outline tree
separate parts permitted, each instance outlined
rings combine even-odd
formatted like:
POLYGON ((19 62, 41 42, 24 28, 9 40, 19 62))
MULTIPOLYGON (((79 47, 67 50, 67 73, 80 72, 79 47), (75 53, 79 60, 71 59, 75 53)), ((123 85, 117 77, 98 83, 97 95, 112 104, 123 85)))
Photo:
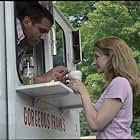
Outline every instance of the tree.
MULTIPOLYGON (((81 31, 81 39, 83 54, 83 61, 77 65, 77 68, 81 70, 83 73, 83 81, 88 88, 91 97, 93 101, 96 101, 99 96, 99 94, 104 83, 104 79, 103 76, 99 76, 96 72, 94 68, 90 65, 94 57, 94 42, 100 38, 104 37, 105 36, 112 35, 117 36, 125 40, 129 46, 133 51, 133 53, 138 65, 140 66, 140 45, 139 47, 140 41, 140 2, 138 1, 82 1, 72 1, 66 2, 62 1, 64 2, 59 2, 57 3, 59 7, 62 11, 68 18, 74 27, 77 28, 79 27, 81 31)), ((138 96, 139 97, 134 97, 134 116, 132 128, 132 134, 135 136, 140 136, 139 131, 140 133, 140 124, 139 113, 140 97, 138 96)), ((92 134, 92 133, 86 125, 83 114, 81 114, 81 135, 88 135, 92 134)))
POLYGON ((76 28, 76 27, 80 27, 83 24, 88 20, 87 13, 88 15, 89 11, 91 11, 95 10, 95 9, 94 5, 95 1, 66 1, 68 2, 63 1, 60 1, 56 2, 56 3, 59 8, 63 13, 69 20, 72 25, 76 28))

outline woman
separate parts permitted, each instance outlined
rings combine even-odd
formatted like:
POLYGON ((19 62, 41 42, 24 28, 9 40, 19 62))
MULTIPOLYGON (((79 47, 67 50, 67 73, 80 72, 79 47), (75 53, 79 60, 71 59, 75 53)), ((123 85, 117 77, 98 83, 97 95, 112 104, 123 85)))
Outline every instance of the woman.
POLYGON ((81 95, 85 116, 90 127, 93 131, 97 131, 96 139, 131 139, 131 129, 130 127, 132 122, 133 114, 132 105, 133 107, 133 94, 137 94, 136 93, 140 84, 139 75, 139 71, 137 67, 136 63, 128 46, 121 38, 110 36, 99 40, 95 44, 95 59, 93 63, 96 67, 98 73, 104 73, 106 80, 105 86, 104 86, 102 94, 94 107, 91 100, 87 89, 83 83, 78 80, 72 79, 68 85, 68 86, 81 95))

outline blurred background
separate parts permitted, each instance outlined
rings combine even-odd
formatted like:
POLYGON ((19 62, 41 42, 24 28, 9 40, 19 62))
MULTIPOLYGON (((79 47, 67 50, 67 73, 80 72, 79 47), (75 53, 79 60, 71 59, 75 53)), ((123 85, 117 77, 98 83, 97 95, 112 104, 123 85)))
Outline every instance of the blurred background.
MULTIPOLYGON (((81 44, 83 52, 83 61, 77 65, 77 69, 81 70, 83 74, 83 81, 86 85, 90 93, 93 102, 95 103, 101 93, 101 89, 104 83, 104 79, 103 75, 99 75, 91 65, 90 65, 94 57, 93 50, 94 46, 94 42, 98 39, 105 36, 112 35, 117 36, 125 40, 133 52, 133 54, 140 69, 140 7, 140 1, 56 1, 55 3, 60 9, 70 22, 75 28, 80 28, 81 34, 81 44)), ((134 108, 133 110, 134 114, 133 123, 131 127, 132 129, 132 136, 140 139, 140 96, 136 96, 138 97, 134 97, 134 108)), ((81 112, 80 117, 81 136, 91 136, 96 134, 90 130, 85 119, 83 112, 81 112)))

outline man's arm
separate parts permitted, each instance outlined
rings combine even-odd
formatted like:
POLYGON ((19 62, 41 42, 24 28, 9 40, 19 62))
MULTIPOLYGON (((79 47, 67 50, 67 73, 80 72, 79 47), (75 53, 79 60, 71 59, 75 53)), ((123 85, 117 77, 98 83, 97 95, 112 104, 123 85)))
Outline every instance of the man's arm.
POLYGON ((68 69, 66 67, 62 66, 55 66, 57 67, 53 68, 46 73, 44 74, 42 74, 38 76, 34 77, 35 83, 43 83, 53 81, 51 80, 58 81, 62 81, 60 82, 64 81, 64 78, 67 73, 68 73, 68 69))

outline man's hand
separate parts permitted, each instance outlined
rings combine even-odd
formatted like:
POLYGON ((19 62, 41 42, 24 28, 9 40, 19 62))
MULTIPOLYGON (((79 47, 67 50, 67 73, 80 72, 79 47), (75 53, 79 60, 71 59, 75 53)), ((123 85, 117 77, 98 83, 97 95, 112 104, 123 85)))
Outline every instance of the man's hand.
POLYGON ((68 73, 68 69, 66 67, 62 66, 55 66, 57 67, 53 68, 46 73, 38 76, 36 77, 35 78, 35 83, 44 83, 49 82, 53 80, 55 81, 59 81, 63 82, 65 79, 66 74, 68 73))

